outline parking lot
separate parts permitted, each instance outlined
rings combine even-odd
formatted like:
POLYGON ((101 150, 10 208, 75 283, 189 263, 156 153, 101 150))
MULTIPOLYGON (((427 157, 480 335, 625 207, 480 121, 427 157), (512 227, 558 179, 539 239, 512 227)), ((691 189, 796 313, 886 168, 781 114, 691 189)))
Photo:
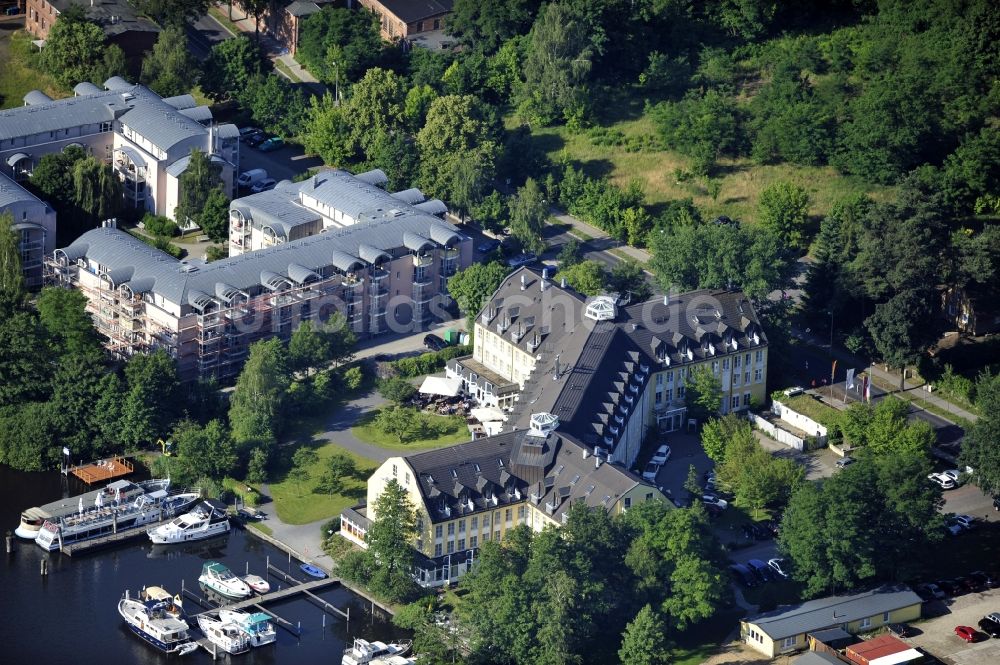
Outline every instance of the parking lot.
POLYGON ((955 489, 943 491, 943 496, 945 503, 942 509, 944 513, 966 514, 985 521, 992 522, 1000 521, 1000 512, 994 509, 991 497, 974 485, 968 483, 955 489))
POLYGON ((667 443, 671 448, 671 455, 666 464, 662 465, 656 477, 656 483, 668 496, 676 498, 687 498, 687 493, 683 486, 688 474, 689 467, 692 463, 696 467, 700 480, 705 472, 713 468, 714 464, 710 458, 706 455, 701 445, 699 437, 696 433, 670 432, 662 435, 657 443, 667 443))
POLYGON ((301 146, 293 145, 287 145, 272 152, 266 153, 245 144, 240 144, 240 161, 237 171, 239 173, 252 169, 261 168, 267 171, 269 176, 279 182, 284 179, 289 179, 312 168, 323 166, 323 161, 318 157, 305 155, 301 146))
POLYGON ((1000 662, 1000 639, 983 639, 976 643, 968 644, 954 634, 954 628, 960 624, 976 628, 977 621, 987 614, 1000 611, 1000 588, 978 593, 972 593, 943 601, 936 601, 925 604, 925 613, 941 614, 913 625, 921 633, 905 640, 950 665, 995 665, 1000 662))

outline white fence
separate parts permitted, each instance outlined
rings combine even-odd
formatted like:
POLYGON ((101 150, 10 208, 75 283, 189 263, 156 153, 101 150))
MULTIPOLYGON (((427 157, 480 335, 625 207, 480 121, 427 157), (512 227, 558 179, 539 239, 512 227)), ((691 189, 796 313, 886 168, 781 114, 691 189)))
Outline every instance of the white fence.
POLYGON ((753 425, 757 427, 771 438, 781 443, 802 452, 806 448, 804 439, 786 430, 781 428, 774 423, 754 413, 748 413, 748 417, 753 425))
POLYGON ((772 412, 781 419, 787 422, 794 427, 807 433, 808 435, 816 437, 818 443, 821 445, 826 444, 828 432, 827 427, 804 415, 795 411, 788 406, 779 401, 775 400, 772 403, 772 412))

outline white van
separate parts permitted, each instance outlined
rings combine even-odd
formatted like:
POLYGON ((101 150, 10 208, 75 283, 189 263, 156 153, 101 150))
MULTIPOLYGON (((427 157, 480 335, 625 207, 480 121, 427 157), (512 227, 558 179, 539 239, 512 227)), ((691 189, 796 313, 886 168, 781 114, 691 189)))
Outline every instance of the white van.
POLYGON ((237 185, 244 188, 249 187, 268 178, 267 170, 258 168, 246 171, 240 174, 237 179, 237 185))

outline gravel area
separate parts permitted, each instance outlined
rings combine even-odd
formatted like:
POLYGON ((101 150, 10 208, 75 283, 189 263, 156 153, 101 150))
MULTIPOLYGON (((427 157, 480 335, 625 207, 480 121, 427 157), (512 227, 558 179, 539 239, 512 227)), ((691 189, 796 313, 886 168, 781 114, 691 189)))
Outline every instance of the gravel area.
POLYGON ((965 642, 954 634, 954 628, 959 625, 967 625, 978 629, 976 623, 985 615, 992 612, 1000 612, 1000 589, 992 589, 986 592, 969 594, 945 601, 927 604, 925 612, 942 614, 913 625, 922 633, 906 640, 910 643, 942 661, 951 665, 995 665, 1000 662, 1000 639, 991 639, 987 637, 980 642, 971 644, 965 642))

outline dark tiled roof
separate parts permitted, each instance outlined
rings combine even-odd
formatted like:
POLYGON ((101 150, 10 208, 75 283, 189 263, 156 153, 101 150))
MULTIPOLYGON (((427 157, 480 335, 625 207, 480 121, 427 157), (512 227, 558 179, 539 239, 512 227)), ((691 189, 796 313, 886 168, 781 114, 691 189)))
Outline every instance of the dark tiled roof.
POLYGON ((59 12, 63 12, 72 4, 79 4, 83 9, 88 19, 98 25, 109 35, 115 35, 130 31, 153 32, 159 32, 159 28, 151 21, 142 16, 134 7, 125 0, 94 0, 90 3, 78 0, 49 0, 50 4, 54 6, 59 12))
POLYGON ((409 23, 452 11, 453 0, 379 0, 380 4, 405 23, 409 23))

